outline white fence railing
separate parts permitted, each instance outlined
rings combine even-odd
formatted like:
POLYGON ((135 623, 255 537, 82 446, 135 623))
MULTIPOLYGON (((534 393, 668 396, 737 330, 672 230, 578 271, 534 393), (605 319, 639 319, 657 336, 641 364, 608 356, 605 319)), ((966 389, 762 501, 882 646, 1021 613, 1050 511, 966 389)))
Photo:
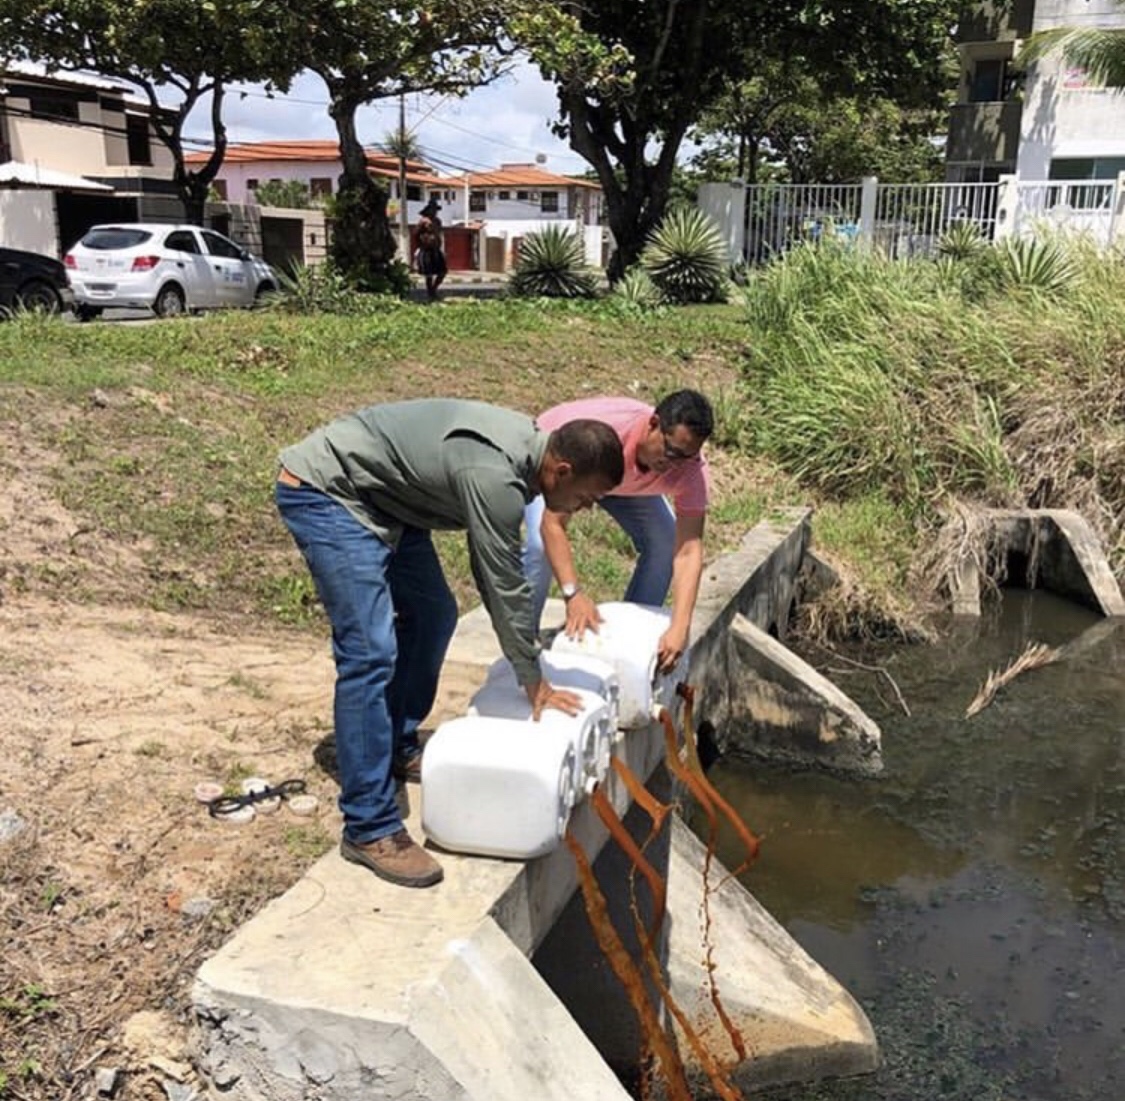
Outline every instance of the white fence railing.
POLYGON ((734 257, 742 257, 751 264, 764 263, 797 244, 833 236, 877 248, 891 257, 934 256, 941 236, 957 223, 973 223, 987 240, 1013 235, 1030 236, 1046 231, 1085 237, 1101 248, 1125 241, 1125 172, 1113 182, 1023 181, 1008 175, 993 183, 884 184, 872 177, 854 185, 710 184, 701 187, 699 206, 718 223, 734 257))

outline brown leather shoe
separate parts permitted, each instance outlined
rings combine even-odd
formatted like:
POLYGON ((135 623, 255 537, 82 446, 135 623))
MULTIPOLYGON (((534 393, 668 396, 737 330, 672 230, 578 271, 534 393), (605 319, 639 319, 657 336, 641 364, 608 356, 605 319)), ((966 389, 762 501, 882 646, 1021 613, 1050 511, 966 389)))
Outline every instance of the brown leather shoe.
POLYGON ((420 752, 405 760, 397 759, 393 762, 392 773, 396 780, 409 783, 421 783, 422 767, 422 753, 420 752))
POLYGON ((364 844, 356 844, 345 838, 341 839, 340 851, 344 859, 368 868, 381 878, 398 885, 410 887, 426 887, 438 883, 443 877, 443 870, 436 860, 424 849, 413 841, 404 827, 392 835, 364 844))

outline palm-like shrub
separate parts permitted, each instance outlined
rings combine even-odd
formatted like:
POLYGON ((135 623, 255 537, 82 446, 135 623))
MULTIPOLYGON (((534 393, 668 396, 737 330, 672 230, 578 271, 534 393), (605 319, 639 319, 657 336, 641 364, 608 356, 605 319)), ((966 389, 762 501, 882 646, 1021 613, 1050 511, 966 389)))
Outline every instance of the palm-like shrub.
POLYGON ((613 288, 613 297, 620 304, 636 312, 645 312, 657 309, 664 303, 663 294, 647 272, 641 266, 634 266, 628 270, 613 288))
POLYGON ((522 242, 518 261, 509 283, 510 293, 522 297, 580 298, 593 296, 596 289, 595 275, 586 267, 583 243, 577 235, 559 226, 550 226, 542 231, 529 234, 522 242))
POLYGON ((1002 284, 1011 287, 1029 288, 1049 293, 1058 293, 1074 280, 1077 270, 1066 248, 1060 241, 1048 238, 1006 238, 998 245, 999 274, 1002 284))
POLYGON ((972 259, 977 256, 987 247, 988 243, 975 223, 963 220, 952 223, 940 237, 937 244, 938 255, 955 261, 972 259))
POLYGON ((682 304, 725 300, 729 283, 727 274, 730 262, 726 244, 714 222, 696 208, 681 207, 671 210, 649 237, 641 257, 641 264, 668 301, 682 304))

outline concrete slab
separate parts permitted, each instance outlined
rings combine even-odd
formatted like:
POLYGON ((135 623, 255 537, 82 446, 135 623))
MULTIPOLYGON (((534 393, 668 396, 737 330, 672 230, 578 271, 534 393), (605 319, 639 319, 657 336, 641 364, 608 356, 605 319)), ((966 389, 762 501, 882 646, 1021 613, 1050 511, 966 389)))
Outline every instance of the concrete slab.
POLYGON ((877 724, 844 692, 790 650, 741 615, 736 615, 729 628, 726 693, 707 716, 722 730, 726 746, 733 751, 870 776, 882 773, 881 732, 877 724))
MULTIPOLYGON (((545 981, 552 972, 590 990, 588 977, 608 966, 595 948, 577 897, 574 859, 565 847, 526 863, 440 853, 446 879, 434 888, 414 892, 391 886, 329 852, 302 880, 238 931, 200 970, 192 994, 198 1025, 198 1064, 208 1082, 228 1101, 418 1101, 623 1100, 628 1096, 605 1059, 614 1051, 626 1062, 639 1051, 622 1017, 611 1019, 604 1002, 590 1002, 600 1026, 581 1028, 559 982, 545 981), (573 927, 586 935, 559 936, 563 912, 578 914, 573 927)), ((753 972, 729 977, 740 1020, 773 1022, 756 1028, 754 1054, 778 1081, 868 1070, 875 1057, 874 1038, 857 1021, 839 984, 804 956, 763 911, 732 888, 723 893, 722 938, 731 942, 723 967, 763 969, 764 985, 753 972)), ((739 609, 747 607, 767 626, 786 622, 802 548, 807 544, 807 510, 749 536, 740 559, 711 567, 695 635, 700 655, 722 653, 728 626, 739 609)), ((693 1003, 699 951, 688 932, 697 916, 701 886, 690 877, 691 843, 681 837, 674 861, 666 848, 661 869, 676 885, 668 923, 687 939, 668 938, 669 967, 677 999, 693 1005, 705 1031, 707 1006, 693 1003)), ((466 695, 500 653, 486 614, 479 608, 463 617, 449 653, 442 684, 466 695)), ((572 813, 571 828, 591 860, 605 848, 598 881, 616 909, 631 906, 624 875, 606 871, 625 860, 587 801, 572 813)), ((666 785, 664 731, 655 725, 619 737, 614 751, 640 779, 666 785)), ((620 817, 625 816, 632 799, 614 774, 603 787, 620 817)), ((418 789, 412 787, 406 823, 420 837, 418 789)), ((563 620, 562 602, 553 602, 545 622, 563 620)), ((702 660, 692 665, 692 679, 708 671, 702 660)))

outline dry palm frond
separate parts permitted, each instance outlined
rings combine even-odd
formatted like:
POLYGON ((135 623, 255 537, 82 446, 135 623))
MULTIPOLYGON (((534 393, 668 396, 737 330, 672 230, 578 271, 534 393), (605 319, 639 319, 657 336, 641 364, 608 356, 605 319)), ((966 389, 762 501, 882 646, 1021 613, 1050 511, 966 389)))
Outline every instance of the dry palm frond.
POLYGON ((1025 672, 1053 663, 1059 659, 1062 650, 1040 643, 1028 643, 1023 653, 1000 672, 990 672, 984 683, 965 711, 965 718, 972 717, 990 704, 1000 689, 1025 672))

